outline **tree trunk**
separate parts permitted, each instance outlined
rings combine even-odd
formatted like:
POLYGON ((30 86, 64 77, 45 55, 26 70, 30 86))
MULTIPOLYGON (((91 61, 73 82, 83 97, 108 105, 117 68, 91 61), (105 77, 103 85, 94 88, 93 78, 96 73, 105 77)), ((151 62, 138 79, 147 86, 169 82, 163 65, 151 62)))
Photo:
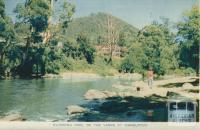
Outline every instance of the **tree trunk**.
POLYGON ((39 72, 38 61, 36 64, 36 78, 38 78, 39 74, 39 72))
POLYGON ((45 67, 45 63, 42 63, 41 68, 41 75, 44 76, 46 72, 45 67))

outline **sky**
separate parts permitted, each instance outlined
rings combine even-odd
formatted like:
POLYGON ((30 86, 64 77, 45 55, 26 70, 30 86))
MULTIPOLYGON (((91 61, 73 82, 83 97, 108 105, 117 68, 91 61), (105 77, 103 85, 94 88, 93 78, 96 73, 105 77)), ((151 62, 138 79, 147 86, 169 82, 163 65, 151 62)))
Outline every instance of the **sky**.
MULTIPOLYGON (((138 28, 141 28, 151 23, 155 20, 159 20, 160 17, 164 17, 169 18, 171 22, 176 22, 180 20, 181 20, 182 13, 186 10, 190 9, 194 4, 199 5, 199 0, 68 0, 68 1, 76 6, 76 11, 73 17, 76 18, 90 15, 92 13, 102 12, 109 13, 117 17, 138 28)), ((6 8, 6 13, 14 19, 15 15, 14 15, 13 11, 17 4, 18 3, 22 3, 26 0, 5 0, 6 8)), ((55 2, 55 8, 59 8, 62 4, 64 0, 57 0, 56 4, 55 2)))

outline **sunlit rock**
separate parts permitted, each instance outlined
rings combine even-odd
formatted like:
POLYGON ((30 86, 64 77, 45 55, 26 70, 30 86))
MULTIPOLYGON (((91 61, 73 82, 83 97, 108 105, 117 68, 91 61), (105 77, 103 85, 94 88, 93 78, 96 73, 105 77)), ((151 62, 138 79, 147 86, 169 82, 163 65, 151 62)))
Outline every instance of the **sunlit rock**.
POLYGON ((23 121, 26 119, 24 118, 23 118, 21 114, 17 113, 13 114, 10 114, 6 116, 1 119, 0 120, 1 121, 23 121))
POLYGON ((72 106, 68 106, 67 109, 67 114, 69 115, 81 113, 84 113, 88 110, 84 108, 76 105, 70 105, 72 106))
POLYGON ((85 95, 84 94, 85 99, 89 100, 100 99, 104 99, 108 97, 104 92, 98 90, 90 89, 92 90, 88 90, 85 95))
POLYGON ((185 83, 181 86, 184 88, 193 88, 194 86, 190 83, 185 83))

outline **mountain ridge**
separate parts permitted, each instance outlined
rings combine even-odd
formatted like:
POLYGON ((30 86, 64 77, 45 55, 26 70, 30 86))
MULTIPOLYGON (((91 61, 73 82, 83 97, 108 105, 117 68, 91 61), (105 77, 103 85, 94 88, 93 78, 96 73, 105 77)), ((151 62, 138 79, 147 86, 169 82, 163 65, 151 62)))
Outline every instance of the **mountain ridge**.
POLYGON ((119 31, 120 34, 128 32, 135 37, 137 33, 139 29, 138 29, 130 24, 119 18, 109 14, 100 12, 98 13, 93 13, 88 16, 87 16, 76 18, 70 23, 66 31, 67 36, 75 38, 79 35, 83 34, 87 36, 92 42, 97 42, 100 37, 104 37, 107 35, 108 29, 107 25, 108 17, 111 19, 117 28, 116 30, 119 31))

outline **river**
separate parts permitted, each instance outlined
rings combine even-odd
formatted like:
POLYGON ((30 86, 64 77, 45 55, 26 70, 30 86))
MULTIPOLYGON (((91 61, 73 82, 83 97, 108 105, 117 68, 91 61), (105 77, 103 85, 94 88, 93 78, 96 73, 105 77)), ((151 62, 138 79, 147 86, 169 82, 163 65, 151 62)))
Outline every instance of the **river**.
MULTIPOLYGON (((0 81, 0 116, 4 116, 5 114, 14 113, 21 113, 23 117, 29 121, 67 121, 69 117, 67 116, 66 111, 66 107, 69 105, 81 105, 89 103, 84 99, 84 95, 89 89, 106 90, 113 90, 112 85, 118 82, 122 83, 131 84, 131 80, 125 80, 113 78, 100 78, 91 80, 89 79, 66 79, 58 78, 56 79, 32 79, 28 80, 23 79, 3 80, 0 81)), ((107 121, 143 121, 142 114, 137 114, 131 118, 123 115, 112 115, 98 114, 99 117, 95 119, 92 121, 104 121, 104 117, 106 117, 107 121)), ((83 122, 88 119, 82 119, 83 122)))
POLYGON ((35 79, 25 80, 21 79, 5 80, 0 80, 0 117, 8 113, 12 113, 19 112, 27 119, 33 121, 42 121, 66 119, 66 107, 69 105, 80 105, 88 102, 82 96, 90 89, 107 90, 112 89, 112 84, 116 83, 119 79, 105 78, 101 78, 96 80, 84 80, 84 81, 77 79, 35 79))

